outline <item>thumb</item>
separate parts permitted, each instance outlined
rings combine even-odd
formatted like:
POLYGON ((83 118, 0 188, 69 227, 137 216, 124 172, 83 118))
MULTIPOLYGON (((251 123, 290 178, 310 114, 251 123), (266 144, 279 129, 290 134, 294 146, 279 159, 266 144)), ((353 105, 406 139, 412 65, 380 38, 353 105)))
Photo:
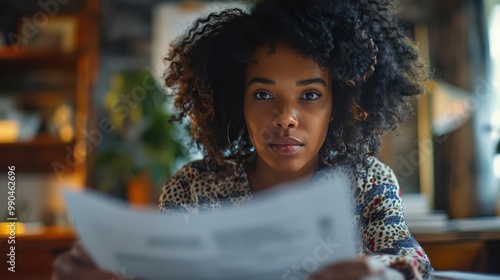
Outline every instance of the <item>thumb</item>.
POLYGON ((81 241, 77 241, 73 246, 70 251, 71 256, 79 263, 84 266, 91 267, 97 267, 95 263, 92 259, 88 253, 88 252, 84 247, 81 241))
POLYGON ((369 268, 371 275, 371 276, 365 279, 371 279, 370 277, 374 279, 387 280, 404 280, 404 276, 399 272, 396 270, 389 267, 385 264, 379 259, 375 257, 369 257, 365 260, 369 268))

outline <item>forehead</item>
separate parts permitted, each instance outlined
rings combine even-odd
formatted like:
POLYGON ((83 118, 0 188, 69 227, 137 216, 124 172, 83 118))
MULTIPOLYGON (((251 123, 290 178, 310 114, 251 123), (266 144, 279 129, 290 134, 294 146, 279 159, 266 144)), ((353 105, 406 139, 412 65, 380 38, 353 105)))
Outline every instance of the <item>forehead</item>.
POLYGON ((305 56, 286 44, 278 43, 273 50, 270 45, 267 44, 259 46, 254 52, 252 58, 252 62, 248 65, 246 73, 246 79, 248 80, 254 77, 270 78, 277 79, 304 79, 320 77, 327 81, 328 79, 328 72, 326 68, 322 68, 311 59, 306 58, 305 56))

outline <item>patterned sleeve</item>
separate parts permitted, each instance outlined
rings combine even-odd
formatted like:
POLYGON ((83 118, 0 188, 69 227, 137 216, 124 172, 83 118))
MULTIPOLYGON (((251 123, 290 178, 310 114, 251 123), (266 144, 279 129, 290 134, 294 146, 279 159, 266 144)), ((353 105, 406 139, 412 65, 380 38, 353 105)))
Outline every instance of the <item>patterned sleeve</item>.
POLYGON ((421 247, 409 231, 403 215, 402 200, 402 193, 392 169, 375 158, 371 158, 368 171, 364 173, 358 185, 360 189, 357 192, 355 215, 359 216, 359 227, 362 245, 362 255, 378 258, 388 266, 399 271, 408 279, 428 279, 432 270, 429 259, 421 247))

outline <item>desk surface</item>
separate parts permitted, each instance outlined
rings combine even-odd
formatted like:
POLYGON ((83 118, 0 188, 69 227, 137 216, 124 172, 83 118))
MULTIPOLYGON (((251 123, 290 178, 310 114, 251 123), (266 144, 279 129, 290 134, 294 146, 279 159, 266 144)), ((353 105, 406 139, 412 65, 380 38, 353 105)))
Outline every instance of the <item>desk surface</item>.
POLYGON ((451 241, 449 242, 458 241, 462 241, 481 240, 485 241, 492 240, 500 240, 500 230, 496 231, 486 230, 488 231, 454 231, 434 233, 414 233, 413 236, 421 243, 444 242, 451 241))
MULTIPOLYGON (((15 239, 24 242, 38 241, 53 242, 74 242, 77 237, 76 231, 72 227, 60 226, 42 226, 40 227, 26 227, 20 232, 16 232, 15 239)), ((5 233, 0 233, 0 240, 5 240, 10 236, 5 233)))
POLYGON ((432 276, 434 280, 449 280, 453 279, 458 280, 473 280, 471 279, 478 280, 500 280, 500 275, 487 274, 477 273, 462 272, 452 271, 434 271, 432 276))
MULTIPOLYGON (((71 248, 77 237, 73 228, 67 227, 33 227, 27 226, 22 231, 16 232, 15 239, 15 261, 16 279, 51 279, 53 261, 57 255, 71 248)), ((0 234, 0 263, 7 264, 7 252, 10 252, 11 248, 8 242, 3 242, 10 237, 4 234, 0 234)), ((7 270, 5 265, 5 269, 0 269, 0 279, 12 279, 12 273, 7 270)))

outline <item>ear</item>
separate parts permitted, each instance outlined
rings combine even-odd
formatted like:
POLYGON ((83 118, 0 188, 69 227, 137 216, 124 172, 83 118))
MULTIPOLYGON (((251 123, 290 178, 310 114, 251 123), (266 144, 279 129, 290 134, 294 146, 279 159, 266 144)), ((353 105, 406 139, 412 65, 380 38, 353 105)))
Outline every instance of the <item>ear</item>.
POLYGON ((334 122, 333 121, 335 118, 335 109, 333 105, 332 106, 332 110, 331 115, 330 122, 334 122))

